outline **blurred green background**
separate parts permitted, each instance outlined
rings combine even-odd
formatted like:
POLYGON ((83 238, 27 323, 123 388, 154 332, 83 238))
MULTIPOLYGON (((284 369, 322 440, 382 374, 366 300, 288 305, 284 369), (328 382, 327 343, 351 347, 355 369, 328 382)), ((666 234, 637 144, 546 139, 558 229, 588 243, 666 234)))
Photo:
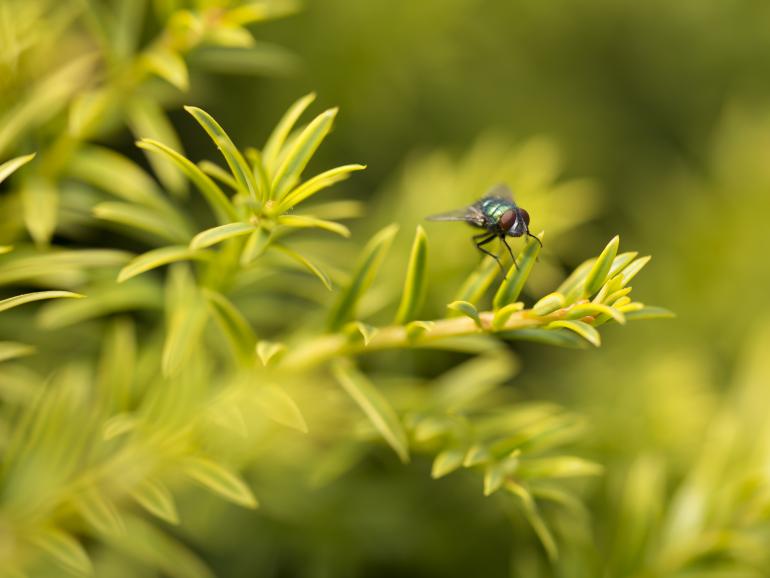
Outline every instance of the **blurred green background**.
MULTIPOLYGON (((465 0, 348 2, 329 0, 309 3, 298 16, 266 27, 264 36, 291 48, 299 56, 301 73, 285 79, 227 80, 221 91, 209 86, 214 104, 226 94, 244 94, 243 106, 277 111, 298 91, 316 89, 325 102, 341 104, 343 119, 326 154, 361 159, 370 167, 356 182, 356 193, 376 195, 378 209, 387 212, 407 194, 426 198, 418 206, 451 207, 441 200, 447 181, 416 176, 437 149, 448 155, 446 165, 453 169, 490 133, 510 146, 544 135, 557 147, 565 178, 591 178, 599 195, 588 210, 593 219, 546 247, 573 265, 601 239, 618 232, 626 244, 655 256, 640 287, 644 300, 671 308, 678 318, 609 332, 603 350, 586 353, 528 347, 521 348, 523 370, 514 385, 528 396, 553 399, 589 416, 590 452, 607 467, 607 476, 593 491, 589 537, 575 543, 558 570, 537 569, 522 545, 500 535, 507 531, 483 519, 484 504, 475 502, 462 514, 456 497, 447 499, 455 516, 404 506, 404 523, 382 532, 415 532, 419 552, 405 553, 397 570, 375 565, 381 575, 588 576, 766 576, 770 537, 762 504, 751 492, 767 493, 770 459, 767 426, 770 367, 767 296, 770 285, 768 261, 770 186, 770 3, 751 0, 723 1, 493 1, 465 0), (753 395, 758 424, 734 398, 753 395), (420 568, 415 559, 449 558, 449 566, 420 568), (719 431, 717 423, 733 420, 740 434, 719 431), (725 465, 703 472, 709 459, 725 465), (696 486, 685 503, 686 483, 696 486), (678 566, 691 555, 692 567, 678 566)), ((464 242, 459 231, 445 259, 454 259, 464 242)), ((524 207, 537 203, 526 189, 518 188, 524 207)), ((547 216, 532 209, 534 228, 547 216)), ((427 491, 444 492, 441 481, 427 491)), ((464 191, 470 200, 482 190, 464 191)))
MULTIPOLYGON (((504 514, 462 476, 431 481, 429 460, 403 467, 392 459, 371 460, 309 495, 292 474, 302 463, 253 474, 264 485, 257 514, 193 494, 179 505, 186 521, 179 534, 220 576, 331 577, 534 576, 593 577, 770 576, 770 311, 766 305, 770 282, 768 259, 770 195, 770 3, 761 0, 591 1, 541 0, 307 0, 295 15, 251 28, 269 56, 252 74, 226 69, 211 56, 191 54, 189 93, 167 95, 168 109, 190 159, 212 156, 211 144, 177 104, 199 105, 216 117, 238 144, 262 143, 285 108, 301 94, 317 91, 320 107, 341 106, 334 132, 312 163, 317 169, 347 162, 365 162, 369 168, 337 188, 340 197, 367 200, 365 216, 351 226, 359 244, 383 224, 395 220, 408 232, 425 216, 473 201, 496 181, 507 180, 532 216, 533 230, 546 229, 545 249, 530 294, 552 288, 568 269, 597 252, 613 234, 620 234, 624 246, 654 255, 636 289, 642 300, 675 310, 678 318, 606 330, 603 348, 585 352, 516 344, 521 371, 509 385, 521 399, 551 400, 586 418, 587 431, 579 451, 605 466, 605 475, 579 487, 587 505, 553 518, 563 556, 548 563, 524 520, 504 514)), ((464 228, 430 224, 431 272, 448 287, 433 286, 427 307, 436 315, 478 258, 464 228)), ((106 550, 101 564, 117 577, 140 575, 131 563, 106 550)), ((119 130, 98 137, 136 159, 129 134, 119 130)), ((408 248, 409 234, 396 241, 408 248)))

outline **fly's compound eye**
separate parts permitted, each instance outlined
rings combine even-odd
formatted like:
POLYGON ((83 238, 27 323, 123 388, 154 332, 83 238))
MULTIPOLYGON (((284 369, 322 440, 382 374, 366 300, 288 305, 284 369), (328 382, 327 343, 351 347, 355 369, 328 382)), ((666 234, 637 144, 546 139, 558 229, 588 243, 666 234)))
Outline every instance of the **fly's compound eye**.
POLYGON ((522 218, 524 222, 528 227, 530 222, 530 217, 527 211, 523 209, 519 209, 522 218))
POLYGON ((502 229, 506 231, 510 229, 514 224, 516 220, 516 215, 513 210, 509 210, 504 212, 500 218, 500 225, 502 229))

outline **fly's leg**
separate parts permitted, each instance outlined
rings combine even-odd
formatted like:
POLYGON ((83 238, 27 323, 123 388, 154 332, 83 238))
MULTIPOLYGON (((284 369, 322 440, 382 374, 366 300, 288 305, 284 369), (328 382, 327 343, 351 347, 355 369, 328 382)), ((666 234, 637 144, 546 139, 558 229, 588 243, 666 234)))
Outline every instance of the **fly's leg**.
POLYGON ((526 234, 527 236, 532 238, 539 244, 542 249, 543 246, 542 241, 536 236, 532 235, 527 229, 526 234))
POLYGON ((497 263, 500 268, 504 278, 505 278, 505 270, 498 256, 487 250, 483 246, 496 238, 498 236, 496 234, 492 234, 488 236, 487 232, 479 235, 475 235, 473 239, 475 246, 482 252, 490 256, 495 259, 497 263))
POLYGON ((511 248, 510 247, 507 243, 505 236, 501 236, 503 237, 500 237, 502 242, 505 246, 509 253, 512 259, 514 265, 518 270, 518 265, 511 248))

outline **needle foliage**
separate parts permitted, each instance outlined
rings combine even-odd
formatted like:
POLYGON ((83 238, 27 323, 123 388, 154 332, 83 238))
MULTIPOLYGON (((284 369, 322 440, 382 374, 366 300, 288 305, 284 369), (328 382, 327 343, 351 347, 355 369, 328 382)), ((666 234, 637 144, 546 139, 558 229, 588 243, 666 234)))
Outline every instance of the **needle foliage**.
MULTIPOLYGON (((565 277, 535 241, 525 242, 503 280, 491 257, 441 276, 434 268, 449 244, 433 242, 433 232, 398 219, 352 231, 346 222, 362 212, 363 200, 332 198, 333 187, 367 167, 358 161, 318 170, 313 157, 332 132, 338 109, 311 113, 314 93, 294 102, 261 142, 241 143, 203 107, 179 105, 197 67, 251 73, 288 68, 292 61, 282 50, 257 43, 247 26, 294 10, 287 2, 136 2, 82 3, 11 0, 0 7, 2 17, 15 19, 3 39, 3 67, 15 73, 0 76, 0 180, 4 187, 0 258, 0 407, 0 568, 8 576, 154 574, 188 578, 213 575, 199 549, 219 535, 216 524, 200 525, 198 502, 205 492, 248 511, 252 519, 275 517, 312 528, 313 496, 347 484, 377 464, 392 475, 392 489, 404 481, 391 473, 413 470, 422 479, 461 478, 495 514, 511 518, 511 534, 552 565, 560 564, 563 541, 552 522, 565 515, 586 516, 581 497, 583 480, 604 476, 604 466, 580 447, 586 419, 552 402, 522 399, 510 384, 519 367, 518 342, 583 350, 600 346, 606 326, 672 316, 667 310, 638 302, 630 286, 651 258, 621 249, 617 235, 565 277), (206 159, 192 158, 175 125, 206 140, 206 159), (39 30, 47 35, 28 44, 25 34, 39 30), (137 149, 120 146, 129 134, 137 149)), ((527 169, 550 164, 551 146, 537 140, 512 152, 527 169)), ((531 189, 542 189, 542 202, 587 193, 536 174, 531 189)), ((553 226, 559 235, 587 217, 576 211, 553 226)), ((658 474, 643 462, 634 470, 643 480, 658 474)), ((547 230, 537 236, 548 247, 547 230)))
MULTIPOLYGON (((82 538, 119 542, 137 552, 135 524, 155 533, 146 515, 174 524, 180 521, 173 490, 187 483, 197 484, 240 506, 257 508, 256 493, 240 473, 256 459, 248 450, 271 431, 265 420, 306 434, 319 462, 338 445, 385 443, 406 464, 414 452, 432 456, 431 477, 440 478, 462 468, 477 473, 484 496, 502 492, 518 503, 551 558, 559 548, 537 506, 539 490, 559 492, 559 479, 600 474, 601 465, 563 452, 580 433, 580 420, 550 404, 498 403, 513 362, 502 341, 523 340, 576 348, 601 345, 598 327, 631 319, 668 316, 666 311, 631 300, 629 283, 649 259, 619 252, 616 236, 597 257, 584 262, 554 291, 528 306, 518 300, 541 247, 535 240, 527 243, 501 283, 493 259, 484 259, 463 285, 475 284, 467 299, 448 303, 448 318, 427 319, 421 316, 430 243, 425 231, 418 227, 412 250, 401 257, 404 268, 400 305, 393 300, 394 324, 379 324, 359 312, 398 232, 395 223, 381 230, 365 244, 351 270, 341 273, 337 287, 315 258, 293 247, 293 237, 309 228, 347 238, 350 230, 336 220, 299 212, 299 204, 364 166, 346 165, 305 179, 302 171, 330 128, 336 110, 323 112, 287 140, 300 110, 313 100, 307 96, 291 107, 262 149, 239 150, 221 126, 201 108, 186 107, 219 150, 230 172, 194 163, 158 140, 139 139, 137 146, 166 158, 193 182, 218 225, 200 230, 178 201, 161 193, 123 201, 117 214, 104 210, 111 200, 94 205, 92 218, 118 221, 142 240, 161 210, 166 223, 180 223, 176 245, 162 245, 135 256, 106 247, 85 250, 50 247, 30 255, 7 254, 2 271, 12 284, 23 281, 77 286, 81 293, 53 289, 0 300, 0 311, 43 298, 86 297, 82 300, 50 304, 38 313, 41 330, 67 331, 84 323, 101 338, 94 357, 84 352, 39 374, 28 366, 15 383, 16 397, 3 407, 8 439, 4 447, 3 496, 17 545, 6 561, 22 573, 29 560, 45 554, 74 574, 90 574, 92 565, 82 538), (470 359, 420 383, 390 391, 360 367, 359 359, 381 351, 448 349, 472 353, 470 359), (300 320, 284 320, 279 330, 267 325, 249 302, 258 301, 287 275, 316 292, 334 291, 328 305, 306 303, 300 320), (351 401, 324 409, 364 428, 322 428, 318 439, 304 406, 323 391, 339 387, 351 401), (298 381, 319 391, 292 394, 298 381), (485 307, 484 294, 491 291, 493 305, 485 307)), ((4 343, 4 362, 33 353, 22 343, 4 343)), ((123 166, 152 183, 141 167, 124 158, 112 167, 115 183, 123 166)), ((10 171, 31 158, 6 162, 10 171)), ((307 476, 315 477, 318 467, 309 462, 307 476)))

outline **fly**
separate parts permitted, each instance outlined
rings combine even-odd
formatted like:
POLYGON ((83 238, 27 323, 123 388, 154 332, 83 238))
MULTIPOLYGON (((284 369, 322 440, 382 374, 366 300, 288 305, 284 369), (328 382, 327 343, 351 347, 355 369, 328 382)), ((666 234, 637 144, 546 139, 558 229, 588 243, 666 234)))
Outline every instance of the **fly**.
POLYGON ((510 255, 514 264, 518 268, 516 260, 511 249, 506 240, 507 237, 520 237, 524 235, 531 237, 542 246, 540 239, 530 233, 529 229, 530 217, 527 211, 516 204, 509 188, 502 183, 494 187, 482 198, 465 208, 450 212, 426 217, 432 221, 464 221, 477 228, 484 229, 482 233, 473 236, 473 241, 475 245, 481 252, 494 258, 505 275, 505 271, 499 257, 488 250, 483 246, 498 238, 506 248, 510 255))

